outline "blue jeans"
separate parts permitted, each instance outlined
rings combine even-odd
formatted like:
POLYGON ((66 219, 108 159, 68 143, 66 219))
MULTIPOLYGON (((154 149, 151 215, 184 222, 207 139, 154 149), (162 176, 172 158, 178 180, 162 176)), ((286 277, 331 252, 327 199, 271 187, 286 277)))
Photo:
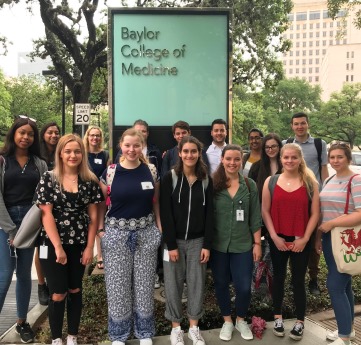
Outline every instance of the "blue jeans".
POLYGON ((352 288, 352 276, 344 273, 339 273, 332 253, 331 233, 329 232, 322 235, 322 244, 325 260, 328 268, 327 285, 335 315, 337 323, 339 337, 344 337, 348 338, 350 335, 354 318, 354 296, 352 288))
POLYGON ((235 305, 236 307, 236 316, 244 318, 247 314, 247 313, 251 299, 251 290, 253 267, 253 252, 252 250, 242 253, 225 253, 214 250, 212 250, 210 263, 212 271, 216 295, 222 316, 227 316, 231 315, 231 301, 229 287, 231 277, 235 287, 236 295, 235 305))
MULTIPOLYGON (((1 255, 0 264, 0 312, 1 312, 12 278, 15 268, 17 277, 16 288, 17 318, 26 320, 28 311, 32 285, 31 278, 31 269, 33 258, 34 248, 22 249, 16 249, 16 253, 17 257, 14 256, 14 248, 9 246, 8 241, 9 235, 2 229, 0 229, 0 251, 1 255)), ((11 218, 17 227, 19 227, 23 218, 31 206, 31 205, 27 206, 16 206, 8 208, 8 212, 11 218)))

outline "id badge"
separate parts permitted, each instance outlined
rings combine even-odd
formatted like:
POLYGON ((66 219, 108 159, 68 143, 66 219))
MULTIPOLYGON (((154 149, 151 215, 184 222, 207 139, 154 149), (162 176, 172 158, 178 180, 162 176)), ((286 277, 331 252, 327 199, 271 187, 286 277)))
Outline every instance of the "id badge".
POLYGON ((239 221, 244 221, 244 210, 237 210, 236 213, 236 220, 239 221))
POLYGON ((96 158, 95 160, 94 158, 94 163, 97 164, 102 164, 102 159, 96 158))
POLYGON ((47 259, 48 257, 48 246, 42 245, 40 246, 39 257, 41 259, 47 259))
POLYGON ((150 181, 148 182, 141 182, 142 188, 144 190, 152 189, 154 188, 152 183, 150 181))
POLYGON ((163 260, 167 262, 169 262, 169 253, 167 249, 164 249, 163 260))

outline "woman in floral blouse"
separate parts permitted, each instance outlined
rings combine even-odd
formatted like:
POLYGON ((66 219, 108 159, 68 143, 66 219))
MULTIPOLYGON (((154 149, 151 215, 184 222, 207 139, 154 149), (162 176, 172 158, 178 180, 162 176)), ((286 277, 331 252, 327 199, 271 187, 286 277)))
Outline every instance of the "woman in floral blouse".
POLYGON ((49 321, 53 339, 52 345, 62 345, 62 332, 65 306, 67 302, 67 312, 68 330, 67 345, 75 345, 80 321, 82 305, 82 281, 85 265, 91 263, 93 256, 93 249, 97 226, 97 211, 96 204, 103 200, 97 177, 89 170, 84 147, 81 138, 76 135, 68 134, 60 138, 55 155, 55 166, 53 172, 45 172, 37 188, 37 202, 43 213, 42 217, 43 227, 40 237, 39 250, 40 261, 48 283, 50 295, 49 308, 49 321))

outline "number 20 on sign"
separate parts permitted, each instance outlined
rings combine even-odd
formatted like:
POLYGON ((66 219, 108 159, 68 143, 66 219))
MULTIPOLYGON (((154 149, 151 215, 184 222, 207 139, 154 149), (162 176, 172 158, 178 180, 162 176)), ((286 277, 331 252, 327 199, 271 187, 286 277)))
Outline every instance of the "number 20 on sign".
POLYGON ((91 109, 90 104, 86 103, 77 103, 75 104, 74 121, 75 125, 84 125, 89 124, 90 120, 91 109))

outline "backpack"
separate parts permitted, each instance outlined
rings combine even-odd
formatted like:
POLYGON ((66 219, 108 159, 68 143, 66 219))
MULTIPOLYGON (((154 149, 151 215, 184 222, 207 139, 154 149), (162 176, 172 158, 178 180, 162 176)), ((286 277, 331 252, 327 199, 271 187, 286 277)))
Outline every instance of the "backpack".
MULTIPOLYGON (((171 169, 172 179, 172 192, 175 189, 178 181, 178 177, 174 169, 171 169)), ((209 182, 209 179, 207 174, 206 177, 203 181, 202 179, 202 183, 204 190, 206 190, 208 186, 209 182)))
MULTIPOLYGON (((322 162, 322 142, 321 138, 314 138, 314 144, 317 152, 317 156, 319 165, 319 172, 321 178, 322 162)), ((286 141, 286 143, 292 143, 294 142, 294 138, 288 138, 286 141)))
MULTIPOLYGON (((116 167, 117 164, 112 164, 107 167, 106 179, 107 191, 106 205, 108 208, 108 213, 111 207, 111 201, 110 197, 111 193, 111 187, 115 175, 116 167)), ((154 183, 158 182, 157 181, 157 171, 154 165, 152 164, 148 164, 148 167, 152 175, 154 183)))

